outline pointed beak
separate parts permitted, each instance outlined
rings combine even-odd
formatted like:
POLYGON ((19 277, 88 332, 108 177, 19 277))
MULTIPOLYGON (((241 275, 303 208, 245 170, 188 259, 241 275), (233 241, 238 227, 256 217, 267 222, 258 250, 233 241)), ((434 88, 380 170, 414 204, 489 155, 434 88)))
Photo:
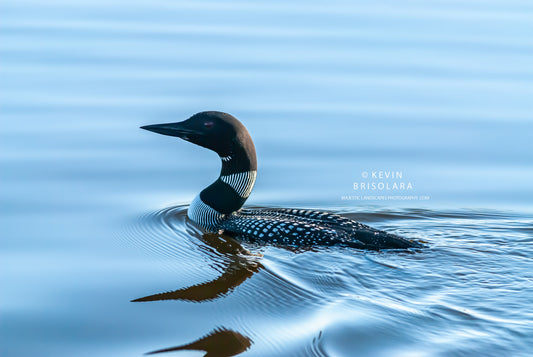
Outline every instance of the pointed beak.
POLYGON ((159 124, 142 126, 139 128, 143 129, 164 135, 179 137, 183 139, 188 140, 190 135, 195 135, 202 134, 197 131, 187 128, 183 124, 183 122, 178 122, 176 123, 171 123, 159 124))

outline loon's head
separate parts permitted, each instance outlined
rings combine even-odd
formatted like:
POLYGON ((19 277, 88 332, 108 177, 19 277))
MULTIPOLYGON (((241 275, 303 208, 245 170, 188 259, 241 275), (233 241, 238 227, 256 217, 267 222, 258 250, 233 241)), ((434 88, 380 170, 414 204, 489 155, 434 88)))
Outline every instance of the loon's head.
POLYGON ((214 111, 204 111, 196 114, 184 121, 180 122, 142 126, 141 128, 147 130, 165 135, 179 137, 185 140, 209 149, 215 151, 223 160, 223 172, 228 173, 257 170, 256 156, 254 144, 249 133, 243 124, 230 114, 214 111))
POLYGON ((220 156, 222 163, 220 175, 216 181, 202 191, 193 201, 188 211, 189 218, 206 229, 217 229, 219 223, 224 216, 240 209, 250 194, 255 182, 257 167, 255 148, 249 133, 242 123, 229 114, 215 111, 199 112, 186 120, 181 122, 142 126, 141 128, 165 135, 178 137, 214 151, 220 156))
POLYGON ((241 122, 231 115, 226 113, 214 111, 204 111, 196 114, 184 121, 178 122, 143 126, 140 128, 165 135, 179 137, 185 140, 212 150, 219 154, 222 157, 228 157, 243 150, 246 151, 253 151, 255 157, 255 151, 251 137, 247 130, 241 122))

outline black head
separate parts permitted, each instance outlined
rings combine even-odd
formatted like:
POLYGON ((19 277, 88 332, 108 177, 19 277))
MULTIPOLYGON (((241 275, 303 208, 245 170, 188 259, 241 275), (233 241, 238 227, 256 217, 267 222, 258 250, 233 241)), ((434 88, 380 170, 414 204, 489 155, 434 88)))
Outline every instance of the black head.
POLYGON ((140 128, 165 135, 180 137, 185 140, 212 150, 219 154, 220 157, 234 156, 238 156, 243 160, 255 163, 255 149, 249 133, 242 123, 230 114, 214 111, 199 112, 183 122, 160 124, 143 126, 140 128))

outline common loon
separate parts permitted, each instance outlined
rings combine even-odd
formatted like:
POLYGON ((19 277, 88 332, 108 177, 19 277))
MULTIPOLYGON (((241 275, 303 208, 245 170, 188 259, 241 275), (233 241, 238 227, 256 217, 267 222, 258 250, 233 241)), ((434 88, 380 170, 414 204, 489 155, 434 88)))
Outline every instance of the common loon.
POLYGON ((327 212, 311 210, 280 208, 262 209, 245 209, 241 208, 252 191, 257 176, 257 165, 255 148, 249 133, 242 123, 230 114, 214 111, 199 112, 186 120, 181 122, 141 126, 142 129, 165 135, 178 137, 214 151, 219 155, 222 163, 221 173, 217 180, 202 191, 194 198, 188 210, 188 218, 209 232, 221 231, 243 241, 295 247, 327 246, 338 245, 366 249, 378 249, 423 247, 419 243, 376 229, 339 215, 327 212))

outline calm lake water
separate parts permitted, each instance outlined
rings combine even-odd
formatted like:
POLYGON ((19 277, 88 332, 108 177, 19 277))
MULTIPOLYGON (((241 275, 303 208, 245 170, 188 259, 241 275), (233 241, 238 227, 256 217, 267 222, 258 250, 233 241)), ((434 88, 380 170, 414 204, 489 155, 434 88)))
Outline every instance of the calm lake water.
POLYGON ((292 1, 51 1, 1 0, 0 5, 0 211, 0 356, 136 356, 167 349, 174 356, 234 356, 529 356, 533 343, 533 5, 530 1, 292 1), (202 110, 223 110, 236 116, 249 128, 256 145, 259 164, 258 179, 248 206, 314 208, 337 211, 371 226, 428 242, 427 250, 372 252, 339 248, 292 251, 270 246, 241 245, 215 235, 204 235, 186 219, 187 203, 218 176, 220 164, 216 154, 180 140, 142 131, 138 126, 185 119, 202 110))

